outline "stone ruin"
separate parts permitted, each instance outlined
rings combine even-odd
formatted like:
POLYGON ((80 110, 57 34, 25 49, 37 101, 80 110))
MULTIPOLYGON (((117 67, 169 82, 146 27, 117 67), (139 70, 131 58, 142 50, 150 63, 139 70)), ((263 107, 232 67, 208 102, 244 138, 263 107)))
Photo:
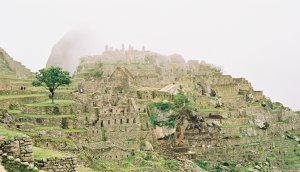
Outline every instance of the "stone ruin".
MULTIPOLYGON (((256 91, 245 78, 234 78, 228 75, 223 75, 219 69, 211 65, 195 60, 186 61, 179 55, 164 56, 148 51, 138 51, 130 47, 128 51, 121 51, 108 48, 102 55, 86 57, 82 59, 74 78, 78 81, 79 88, 84 88, 85 93, 76 95, 77 105, 77 115, 93 132, 100 133, 104 131, 107 135, 106 141, 117 147, 122 147, 128 149, 128 153, 139 148, 138 143, 134 146, 126 143, 124 136, 150 141, 156 136, 161 140, 165 137, 170 140, 169 136, 174 137, 173 142, 166 144, 166 140, 160 142, 162 147, 170 145, 165 152, 174 151, 169 154, 171 158, 177 150, 182 148, 181 153, 176 155, 185 158, 205 160, 213 164, 221 161, 236 162, 246 161, 250 162, 267 160, 269 156, 273 156, 273 153, 263 155, 258 152, 272 152, 276 149, 268 147, 278 143, 267 139, 281 135, 299 130, 299 116, 292 112, 285 116, 289 109, 281 109, 281 111, 271 110, 263 105, 269 100, 264 96, 262 91, 256 91), (143 112, 150 114, 148 104, 152 100, 161 101, 166 100, 171 102, 180 89, 184 91, 188 98, 205 109, 203 110, 195 107, 188 118, 177 118, 175 129, 157 129, 161 126, 155 126, 153 133, 148 117, 142 117, 143 112), (99 78, 85 74, 93 72, 92 68, 103 71, 103 76, 99 78), (286 124, 280 123, 278 115, 282 115, 291 120, 286 124), (79 115, 84 112, 92 113, 92 116, 79 115), (271 125, 268 129, 263 128, 266 122, 271 125), (199 119, 199 123, 194 123, 195 119, 199 119), (142 133, 143 138, 135 133, 142 133), (262 140, 257 143, 255 139, 262 140), (226 157, 222 156, 230 154, 226 157)), ((106 152, 99 158, 108 159, 119 159, 115 154, 123 156, 125 150, 111 149, 113 153, 106 152)), ((101 145, 95 146, 103 150, 108 147, 101 145)), ((278 165, 282 168, 289 168, 281 164, 273 164, 274 166, 278 165)), ((297 143, 291 143, 292 150, 297 143)), ((93 147, 92 151, 96 151, 93 143, 93 147)))
POLYGON ((0 156, 3 164, 6 169, 17 172, 28 171, 32 170, 33 171, 43 170, 48 171, 60 171, 75 172, 77 166, 76 159, 70 156, 63 158, 49 158, 37 161, 34 161, 33 152, 33 144, 31 138, 25 135, 15 137, 14 139, 10 139, 0 138, 0 156))
MULTIPOLYGON (((29 103, 45 101, 48 97, 42 96, 10 99, 0 104, 2 109, 7 109, 16 101, 20 102, 16 109, 20 111, 21 115, 7 111, 0 121, 13 129, 24 132, 35 132, 35 128, 43 128, 31 138, 35 145, 42 148, 67 152, 72 152, 80 158, 67 157, 59 159, 46 159, 42 161, 34 161, 33 165, 39 169, 47 171, 64 170, 75 171, 78 163, 90 167, 95 160, 110 161, 117 161, 130 157, 134 157, 139 151, 156 152, 165 157, 190 164, 200 160, 206 163, 206 170, 213 170, 217 167, 228 171, 229 165, 236 164, 235 169, 239 169, 242 164, 257 166, 254 171, 259 169, 270 170, 299 170, 297 155, 299 140, 300 116, 284 106, 279 106, 264 96, 263 92, 254 90, 249 81, 243 78, 234 78, 228 75, 224 75, 217 67, 198 60, 190 60, 186 62, 180 55, 176 54, 166 56, 143 49, 139 51, 130 46, 127 51, 123 45, 120 50, 108 47, 101 55, 83 57, 73 77, 73 84, 70 92, 60 92, 56 94, 58 99, 71 99, 75 101, 69 106, 42 107, 44 106, 25 106, 29 103), (177 111, 172 107, 166 111, 151 106, 152 102, 174 103, 178 93, 183 93, 189 101, 184 105, 187 109, 177 111), (167 126, 171 116, 175 116, 173 125, 167 126), (155 122, 151 121, 153 116, 157 118, 155 122)), ((4 152, 4 148, 2 154, 2 162, 13 163, 18 158, 23 162, 19 156, 4 152)), ((6 87, 4 93, 11 88, 6 87)), ((28 159, 28 165, 33 164, 28 159)), ((34 94, 31 92, 21 92, 23 93, 34 94)), ((6 147, 1 142, 2 148, 6 147)))

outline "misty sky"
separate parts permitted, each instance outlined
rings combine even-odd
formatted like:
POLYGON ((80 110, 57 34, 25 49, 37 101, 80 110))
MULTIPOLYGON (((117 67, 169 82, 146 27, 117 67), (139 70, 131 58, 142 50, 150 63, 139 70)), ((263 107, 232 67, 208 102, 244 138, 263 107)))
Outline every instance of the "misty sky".
POLYGON ((10 55, 34 71, 44 67, 49 56, 52 46, 65 34, 71 30, 83 30, 98 41, 100 55, 106 43, 115 47, 120 47, 122 43, 130 44, 139 49, 145 44, 146 49, 165 54, 179 53, 188 59, 200 59, 223 67, 226 74, 230 74, 236 77, 246 77, 253 85, 256 90, 263 90, 268 97, 275 101, 280 101, 296 110, 300 110, 300 73, 298 69, 300 62, 300 0, 253 0, 249 1, 243 0, 181 0, 110 0, 104 1, 80 0, 25 0, 0 0, 1 7, 0 14, 0 46, 6 50, 10 55))

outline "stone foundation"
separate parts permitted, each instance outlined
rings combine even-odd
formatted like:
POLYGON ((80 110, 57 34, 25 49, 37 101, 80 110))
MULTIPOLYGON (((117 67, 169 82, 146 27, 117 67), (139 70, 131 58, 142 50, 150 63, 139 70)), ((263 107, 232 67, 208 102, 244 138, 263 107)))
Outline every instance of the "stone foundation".
POLYGON ((12 139, 0 138, 0 155, 2 159, 2 163, 7 170, 12 170, 15 172, 25 172, 23 171, 34 172, 40 170, 55 172, 62 172, 60 171, 69 172, 76 172, 77 165, 76 158, 70 156, 62 158, 49 158, 34 162, 33 152, 32 148, 33 144, 31 138, 25 135, 21 135, 23 136, 18 136, 12 139))
POLYGON ((63 158, 49 158, 38 161, 35 162, 35 166, 39 168, 41 170, 55 172, 76 172, 77 165, 76 158, 72 157, 67 157, 63 158))

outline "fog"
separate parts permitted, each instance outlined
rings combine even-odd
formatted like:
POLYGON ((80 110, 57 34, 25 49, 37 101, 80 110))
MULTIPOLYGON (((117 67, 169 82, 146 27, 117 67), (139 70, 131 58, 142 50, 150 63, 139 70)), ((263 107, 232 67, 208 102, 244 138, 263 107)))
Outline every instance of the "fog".
MULTIPOLYGON (((254 0, 250 1, 232 0, 211 0, 207 1, 197 0, 184 0, 180 1, 174 0, 118 0, 100 1, 85 0, 80 1, 70 0, 54 0, 48 1, 30 0, 24 1, 9 0, 1 2, 0 18, 1 23, 0 32, 0 46, 16 59, 34 71, 44 67, 50 54, 52 48, 65 34, 74 29, 89 33, 96 40, 91 47, 95 53, 95 45, 99 46, 99 54, 104 49, 103 45, 107 44, 119 48, 123 42, 126 45, 130 44, 139 49, 144 45, 146 49, 168 55, 175 53, 180 54, 187 59, 197 59, 218 65, 223 66, 225 73, 238 77, 245 77, 251 82, 256 90, 263 90, 265 94, 273 100, 282 102, 295 110, 300 110, 300 79, 298 69, 300 62, 300 1, 294 0, 254 0)), ((85 48, 90 49, 90 45, 85 48)))
POLYGON ((76 28, 72 29, 65 34, 53 47, 49 57, 46 65, 47 67, 52 66, 59 66, 68 71, 72 74, 76 71, 76 69, 80 62, 80 58, 81 58, 88 55, 92 55, 99 54, 101 53, 100 49, 102 49, 99 47, 104 47, 101 37, 100 36, 99 38, 97 33, 90 30, 88 28, 82 27, 77 26, 76 28))

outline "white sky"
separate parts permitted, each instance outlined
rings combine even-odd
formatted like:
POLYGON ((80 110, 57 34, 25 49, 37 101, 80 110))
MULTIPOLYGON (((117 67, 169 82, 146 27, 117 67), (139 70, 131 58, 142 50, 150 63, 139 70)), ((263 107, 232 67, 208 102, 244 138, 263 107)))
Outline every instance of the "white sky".
MULTIPOLYGON (((77 27, 88 28, 92 32, 97 33, 97 37, 102 44, 108 44, 119 48, 122 43, 134 45, 137 49, 144 45, 146 49, 165 54, 178 53, 189 59, 199 59, 224 67, 226 73, 238 77, 245 77, 253 83, 255 89, 264 91, 266 95, 276 101, 280 101, 296 110, 300 110, 300 74, 298 66, 300 65, 300 0, 225 0, 184 0, 180 1, 174 0, 110 0, 104 1, 81 0, 0 0, 0 46, 6 50, 10 55, 34 71, 44 67, 49 56, 52 46, 67 32, 77 27)), ((99 47, 99 55, 104 48, 99 47)))

